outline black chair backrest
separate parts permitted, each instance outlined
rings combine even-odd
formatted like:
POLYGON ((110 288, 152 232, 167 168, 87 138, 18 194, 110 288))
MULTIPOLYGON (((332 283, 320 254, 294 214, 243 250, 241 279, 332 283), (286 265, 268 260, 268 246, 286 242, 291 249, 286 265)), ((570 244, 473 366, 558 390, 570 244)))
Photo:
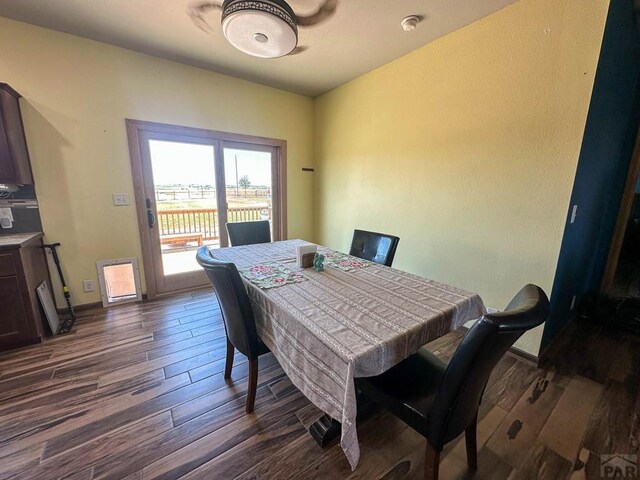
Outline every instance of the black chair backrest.
POLYGON ((380 233, 355 229, 349 254, 364 259, 388 266, 392 265, 399 240, 399 237, 380 233))
POLYGON ((271 242, 270 225, 269 221, 265 220, 259 221, 237 222, 226 223, 226 225, 231 245, 232 246, 237 246, 262 243, 267 243, 271 242))
POLYGON ((222 312, 227 337, 236 348, 250 359, 257 358, 258 353, 259 338, 257 334, 254 315, 247 292, 239 273, 234 263, 220 261, 213 258, 207 247, 203 246, 197 252, 196 258, 199 264, 203 267, 215 290, 222 312))
POLYGON ((474 418, 481 400, 482 395, 492 370, 505 353, 524 332, 541 324, 546 320, 549 310, 549 302, 543 290, 536 286, 529 284, 522 288, 502 312, 487 314, 480 318, 469 330, 455 352, 444 375, 427 420, 427 438, 436 449, 441 449, 444 444, 456 437, 470 425, 474 418))

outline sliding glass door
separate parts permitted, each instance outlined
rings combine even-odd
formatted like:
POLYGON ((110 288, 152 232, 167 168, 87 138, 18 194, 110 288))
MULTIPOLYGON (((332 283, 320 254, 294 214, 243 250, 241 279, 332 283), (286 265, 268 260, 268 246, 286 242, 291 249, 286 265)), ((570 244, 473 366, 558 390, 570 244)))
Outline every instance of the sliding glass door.
POLYGON ((284 142, 188 128, 128 121, 132 163, 147 288, 149 296, 207 284, 208 280, 195 260, 195 250, 204 245, 215 249, 229 246, 225 223, 235 221, 270 220, 273 239, 282 239, 286 234, 283 211, 284 201, 283 181, 284 159, 284 142))

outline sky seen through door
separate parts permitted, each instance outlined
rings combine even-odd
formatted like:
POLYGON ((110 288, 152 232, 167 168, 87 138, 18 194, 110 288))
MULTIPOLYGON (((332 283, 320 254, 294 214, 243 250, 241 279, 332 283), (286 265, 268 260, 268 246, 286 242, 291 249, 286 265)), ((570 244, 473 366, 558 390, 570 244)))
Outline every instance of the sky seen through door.
MULTIPOLYGON (((155 185, 175 185, 188 186, 214 185, 215 181, 214 160, 214 146, 156 140, 150 140, 149 144, 155 185)), ((269 153, 225 148, 225 169, 226 175, 225 182, 227 186, 236 186, 235 165, 237 156, 238 179, 247 176, 251 185, 257 187, 271 187, 271 165, 269 153)))

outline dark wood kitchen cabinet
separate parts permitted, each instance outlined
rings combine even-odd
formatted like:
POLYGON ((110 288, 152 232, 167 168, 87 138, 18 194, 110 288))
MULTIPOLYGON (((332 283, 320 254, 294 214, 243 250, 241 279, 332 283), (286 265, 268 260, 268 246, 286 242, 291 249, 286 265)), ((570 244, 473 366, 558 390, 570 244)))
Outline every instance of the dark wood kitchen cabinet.
POLYGON ((19 103, 20 94, 5 83, 0 83, 0 184, 33 184, 33 180, 19 103))
POLYGON ((0 350, 6 350, 34 343, 40 342, 44 336, 46 319, 41 309, 36 289, 43 281, 48 281, 48 270, 45 254, 42 248, 41 234, 14 235, 0 236, 0 350))

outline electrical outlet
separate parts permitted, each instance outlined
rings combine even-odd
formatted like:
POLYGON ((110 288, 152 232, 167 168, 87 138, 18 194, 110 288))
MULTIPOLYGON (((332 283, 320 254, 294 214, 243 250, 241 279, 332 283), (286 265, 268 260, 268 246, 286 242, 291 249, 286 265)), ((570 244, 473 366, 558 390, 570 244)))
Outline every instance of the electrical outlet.
POLYGON ((12 221, 14 221, 11 208, 0 208, 0 217, 6 217, 10 219, 12 221))
POLYGON ((113 205, 118 206, 124 206, 129 205, 129 198, 127 193, 114 193, 112 194, 113 200, 113 205))
POLYGON ((13 224, 13 217, 12 213, 11 208, 0 208, 0 225, 3 229, 7 229, 12 228, 13 224))
POLYGON ((83 280, 83 288, 84 292, 91 292, 95 291, 95 285, 94 280, 90 279, 86 279, 88 280, 83 280))

